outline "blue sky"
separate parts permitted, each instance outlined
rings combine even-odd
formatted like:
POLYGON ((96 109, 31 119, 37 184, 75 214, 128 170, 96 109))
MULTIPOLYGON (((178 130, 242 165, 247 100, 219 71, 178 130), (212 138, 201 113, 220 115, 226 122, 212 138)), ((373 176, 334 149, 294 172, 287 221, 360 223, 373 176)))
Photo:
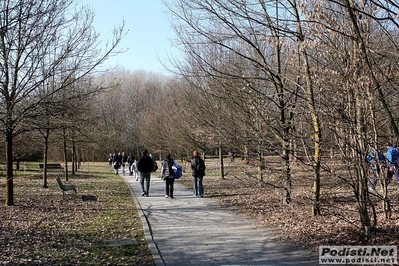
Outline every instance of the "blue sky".
POLYGON ((167 54, 177 55, 177 49, 172 47, 172 43, 168 40, 174 37, 174 33, 169 22, 169 16, 166 12, 167 8, 164 5, 161 0, 116 0, 112 1, 106 0, 80 0, 82 4, 90 6, 94 11, 95 15, 94 26, 97 32, 100 33, 100 38, 104 43, 112 38, 112 31, 114 27, 120 25, 125 19, 125 29, 129 31, 119 46, 120 49, 128 49, 127 52, 118 55, 108 60, 105 64, 108 66, 114 66, 117 64, 128 70, 133 70, 143 69, 149 71, 166 73, 158 59, 167 60, 167 54))

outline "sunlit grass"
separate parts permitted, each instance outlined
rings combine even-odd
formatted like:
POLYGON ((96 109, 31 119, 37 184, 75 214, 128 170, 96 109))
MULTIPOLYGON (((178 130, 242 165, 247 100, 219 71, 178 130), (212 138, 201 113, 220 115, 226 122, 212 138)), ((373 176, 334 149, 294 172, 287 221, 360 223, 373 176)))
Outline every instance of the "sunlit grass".
MULTIPOLYGON (((3 202, 0 212, 1 217, 0 224, 2 229, 0 233, 0 240, 4 245, 4 250, 0 255, 0 264, 39 265, 154 265, 151 253, 146 243, 140 218, 130 191, 125 181, 119 176, 114 175, 112 169, 105 163, 83 163, 76 174, 69 176, 69 182, 74 184, 77 188, 77 195, 68 190, 64 198, 62 192, 55 180, 55 175, 61 175, 63 182, 67 183, 62 173, 54 171, 49 172, 48 179, 48 188, 43 188, 42 174, 37 171, 19 171, 14 179, 14 198, 15 206, 5 207, 3 202), (108 240, 129 239, 133 240, 134 244, 115 246, 106 245, 108 240), (82 201, 82 195, 95 197, 97 200, 82 201)), ((5 199, 5 189, 0 198, 5 199)))

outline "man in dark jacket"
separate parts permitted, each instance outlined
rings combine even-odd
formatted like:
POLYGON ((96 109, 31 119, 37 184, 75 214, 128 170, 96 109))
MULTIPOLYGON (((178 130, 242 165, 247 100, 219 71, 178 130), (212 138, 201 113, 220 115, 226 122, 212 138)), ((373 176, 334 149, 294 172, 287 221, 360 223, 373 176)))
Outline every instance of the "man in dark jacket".
POLYGON ((153 166, 154 166, 152 158, 148 155, 148 151, 144 150, 143 154, 139 159, 137 165, 138 170, 140 173, 140 182, 142 189, 142 196, 149 196, 149 190, 151 173, 153 170, 153 166), (146 182, 146 186, 144 188, 144 181, 146 182))

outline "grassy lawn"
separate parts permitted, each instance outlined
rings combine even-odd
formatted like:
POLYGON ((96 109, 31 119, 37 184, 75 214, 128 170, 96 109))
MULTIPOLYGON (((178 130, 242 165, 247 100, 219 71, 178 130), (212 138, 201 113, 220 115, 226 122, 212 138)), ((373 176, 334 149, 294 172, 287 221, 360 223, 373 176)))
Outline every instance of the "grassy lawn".
MULTIPOLYGON (((113 174, 113 170, 105 163, 84 163, 76 174, 70 176, 69 182, 77 186, 77 195, 69 190, 64 197, 54 177, 61 173, 53 171, 48 174, 48 188, 43 188, 43 180, 37 165, 28 165, 21 169, 14 178, 14 200, 15 206, 8 207, 4 206, 6 189, 3 185, 0 189, 1 206, 0 211, 0 241, 2 248, 0 255, 0 265, 155 265, 143 233, 141 221, 129 188, 122 178, 113 174), (111 245, 109 241, 114 240, 131 240, 131 244, 121 245, 111 245), (96 200, 82 200, 82 196, 95 196, 96 200)), ((0 184, 5 184, 5 176, 0 176, 0 184)), ((68 183, 62 175, 62 182, 68 183)))

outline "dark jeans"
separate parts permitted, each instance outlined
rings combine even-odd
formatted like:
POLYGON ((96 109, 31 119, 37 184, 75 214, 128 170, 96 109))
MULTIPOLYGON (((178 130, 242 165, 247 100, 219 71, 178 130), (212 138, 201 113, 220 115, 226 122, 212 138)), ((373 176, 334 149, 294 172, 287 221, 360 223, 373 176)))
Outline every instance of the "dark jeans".
POLYGON ((199 195, 203 196, 203 177, 204 176, 200 177, 193 176, 193 181, 194 195, 198 196, 199 195))
POLYGON ((396 166, 392 166, 388 168, 387 173, 387 184, 388 184, 392 181, 392 177, 395 176, 395 178, 399 185, 399 176, 398 167, 396 166))
POLYGON ((172 199, 173 197, 174 183, 175 179, 173 178, 169 178, 169 177, 165 179, 166 185, 166 195, 170 196, 172 199))
POLYGON ((144 173, 140 172, 140 183, 142 188, 142 192, 144 192, 147 196, 149 193, 150 182, 151 172, 145 173, 144 173), (145 182, 145 187, 144 184, 144 180, 145 182))

